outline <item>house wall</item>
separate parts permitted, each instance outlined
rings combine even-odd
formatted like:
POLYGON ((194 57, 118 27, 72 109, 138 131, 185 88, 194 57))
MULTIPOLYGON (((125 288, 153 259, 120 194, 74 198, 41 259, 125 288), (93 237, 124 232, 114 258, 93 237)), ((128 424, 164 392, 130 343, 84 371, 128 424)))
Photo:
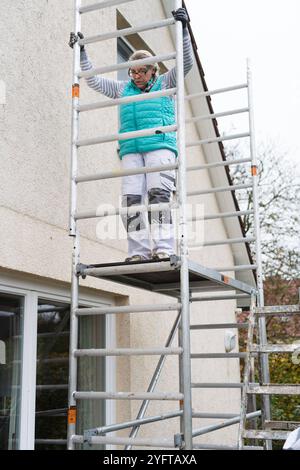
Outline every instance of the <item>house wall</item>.
MULTIPOLYGON (((72 51, 68 46, 69 32, 73 30, 73 0, 31 0, 29 9, 27 0, 3 0, 0 7, 3 29, 0 63, 1 76, 7 87, 6 105, 0 105, 0 132, 3 176, 0 191, 0 215, 2 228, 0 232, 1 268, 55 281, 70 282, 72 239, 68 237, 70 169, 72 51)), ((174 313, 152 313, 117 317, 117 347, 152 347, 164 345, 175 317, 174 313)), ((126 240, 115 239, 103 240, 96 239, 100 229, 99 220, 79 221, 81 237, 81 262, 88 263, 115 262, 126 257, 126 240)), ((158 358, 137 357, 117 360, 117 390, 146 390, 158 358)), ((158 303, 171 302, 169 298, 87 277, 80 285, 111 295, 116 304, 158 303)), ((115 142, 79 149, 79 174, 87 174, 120 168, 115 142)), ((94 209, 103 204, 118 206, 121 180, 110 180, 79 185, 79 210, 94 209)), ((193 408, 198 411, 237 411, 239 404, 239 391, 195 390, 193 394, 193 408)), ((80 139, 115 133, 118 125, 117 108, 104 109, 81 115, 80 139)), ((234 360, 226 365, 221 360, 212 366, 212 360, 192 363, 192 381, 238 381, 238 362, 234 360)), ((192 324, 234 320, 235 301, 198 303, 191 306, 192 324)), ((119 7, 121 13, 132 25, 150 22, 166 16, 160 0, 146 2, 138 0, 119 7)), ((83 15, 81 29, 86 36, 113 30, 117 27, 115 8, 83 15)), ((191 252, 192 259, 208 266, 234 265, 230 246, 220 246, 191 252)), ((191 332, 192 352, 224 351, 224 332, 217 331, 210 333, 191 332)), ((117 62, 116 40, 88 45, 89 54, 95 66, 104 66, 117 62)), ((142 37, 155 53, 160 54, 174 49, 170 32, 166 29, 141 33, 142 37)), ((168 358, 158 388, 162 390, 176 390, 178 382, 177 358, 168 358)), ((178 431, 176 419, 166 423, 158 423, 144 428, 140 435, 171 435, 178 431)), ((116 405, 117 422, 135 416, 140 403, 120 401, 116 405)), ((189 175, 188 190, 209 188, 211 184, 210 175, 203 171, 189 175)), ((217 219, 205 225, 205 240, 227 237, 222 220, 217 219)), ((193 198, 193 202, 201 204, 206 214, 220 212, 214 195, 193 198)), ((204 153, 201 148, 192 147, 187 153, 188 165, 205 163, 204 153)), ((173 402, 152 402, 147 413, 156 414, 177 407, 173 402)), ((104 99, 81 83, 81 103, 104 99)), ((200 133, 190 124, 187 128, 187 140, 197 140, 200 133)), ((231 442, 233 437, 232 429, 222 430, 222 443, 231 442)), ((211 433, 204 441, 211 442, 214 438, 211 433)), ((206 423, 196 419, 196 427, 206 423)), ((187 105, 187 116, 191 116, 191 110, 187 105)), ((117 74, 111 73, 108 77, 115 78, 117 74)))

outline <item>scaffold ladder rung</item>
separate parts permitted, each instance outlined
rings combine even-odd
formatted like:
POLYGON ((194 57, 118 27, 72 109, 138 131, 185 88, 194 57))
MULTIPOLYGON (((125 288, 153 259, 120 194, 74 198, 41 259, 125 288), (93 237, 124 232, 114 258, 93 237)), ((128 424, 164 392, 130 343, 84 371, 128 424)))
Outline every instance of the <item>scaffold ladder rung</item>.
POLYGON ((272 395, 300 395, 300 385, 296 384, 267 384, 263 385, 249 385, 247 391, 248 394, 272 395))
POLYGON ((250 135, 247 131, 246 133, 234 134, 235 135, 219 136, 221 137, 203 139, 195 141, 187 142, 186 146, 187 148, 204 145, 215 143, 217 143, 229 140, 234 140, 243 138, 250 137, 250 135))
POLYGON ((94 145, 111 142, 130 139, 167 133, 170 132, 174 132, 178 129, 176 125, 172 125, 168 126, 164 126, 131 132, 122 133, 118 134, 114 134, 103 137, 94 138, 79 140, 76 143, 77 147, 80 147, 94 145))
POLYGON ((273 421, 265 421, 265 429, 276 430, 291 431, 297 429, 299 426, 299 421, 277 421, 271 420, 273 421))
POLYGON ((90 357, 113 356, 137 356, 160 355, 177 355, 182 354, 183 351, 182 348, 177 348, 153 348, 152 349, 148 348, 138 349, 130 348, 108 349, 79 349, 74 351, 73 353, 75 357, 90 357))
MULTIPOLYGON (((195 444, 193 445, 193 449, 198 450, 238 450, 238 446, 234 446, 218 445, 201 443, 199 444, 195 444)), ((260 446, 244 446, 243 449, 246 450, 264 450, 264 447, 260 446)))
POLYGON ((224 167, 227 167, 240 164, 243 163, 248 163, 252 161, 251 158, 241 158, 243 159, 226 160, 222 162, 209 163, 207 164, 188 166, 187 168, 187 172, 192 171, 204 170, 209 169, 224 167))
POLYGON ((216 413, 198 412, 193 412, 193 418, 197 419, 201 418, 210 419, 229 419, 234 418, 238 416, 238 413, 216 413))
POLYGON ((191 359, 213 359, 222 358, 227 359, 240 358, 244 358, 246 357, 246 353, 242 353, 244 352, 240 353, 195 353, 191 354, 191 359))
POLYGON ((160 204, 141 205, 126 207, 113 207, 106 210, 102 209, 103 210, 94 210, 83 212, 77 212, 73 215, 75 220, 80 220, 92 218, 100 218, 109 216, 126 215, 134 214, 137 212, 157 212, 168 209, 174 209, 178 206, 174 203, 162 203, 160 204))
POLYGON ((153 400, 180 401, 184 398, 182 393, 154 392, 96 392, 92 391, 88 392, 80 391, 73 392, 73 397, 78 400, 100 400, 104 399, 125 400, 153 400))
POLYGON ((210 189, 202 190, 198 190, 187 192, 187 196, 189 197, 203 195, 216 193, 221 192, 233 191, 246 189, 251 188, 252 188, 252 183, 244 183, 246 184, 231 185, 222 187, 218 187, 210 189))
POLYGON ((226 218, 235 217, 245 215, 249 215, 253 214, 253 210, 243 210, 245 211, 240 211, 228 212, 217 214, 212 214, 197 216, 188 217, 188 221, 205 220, 211 220, 221 218, 219 219, 226 218))
POLYGON ((239 108, 241 109, 237 109, 224 112, 214 113, 209 114, 205 115, 201 115, 190 118, 186 120, 186 124, 190 124, 203 120, 212 119, 216 119, 220 117, 230 116, 233 115, 238 114, 245 113, 249 111, 249 108, 239 108))
POLYGON ((191 325, 190 328, 192 330, 201 330, 214 329, 218 329, 235 328, 240 329, 244 328, 248 328, 248 323, 225 323, 215 324, 211 323, 213 324, 203 324, 191 325))
MULTIPOLYGON (((139 446, 144 447, 167 448, 175 448, 174 439, 170 438, 168 439, 164 437, 158 438, 133 438, 106 436, 92 436, 89 440, 89 444, 94 445, 100 444, 123 445, 139 446)), ((84 443, 84 436, 76 436, 76 435, 72 437, 73 443, 82 444, 84 443)))
POLYGON ((254 430, 245 430, 243 434, 243 437, 249 439, 255 439, 270 440, 268 439, 275 440, 286 440, 288 436, 290 433, 290 431, 273 431, 267 430, 269 431, 262 430, 258 430, 252 429, 254 430))
MULTIPOLYGON (((228 244, 251 243, 249 242, 255 241, 255 238, 253 237, 243 237, 245 238, 227 239, 221 240, 217 240, 209 242, 197 243, 193 243, 189 244, 190 247, 205 246, 214 246, 228 244)), ((223 269, 216 269, 221 271, 223 269)))
POLYGON ((240 389, 244 386, 243 385, 242 383, 192 383, 191 386, 192 388, 197 389, 202 388, 217 389, 221 388, 222 389, 236 389, 236 388, 240 389))
POLYGON ((176 93, 177 89, 175 88, 165 90, 156 92, 152 92, 151 94, 144 94, 131 97, 120 98, 112 100, 107 100, 93 103, 89 103, 82 105, 78 105, 76 108, 78 112, 84 112, 92 110, 101 109, 105 109, 109 107, 119 106, 125 104, 146 101, 166 96, 172 96, 176 93))
POLYGON ((255 270, 257 269, 257 265, 255 264, 251 264, 247 265, 239 265, 233 266, 215 267, 210 269, 215 269, 216 271, 223 272, 235 271, 234 272, 249 270, 255 270))
POLYGON ((300 351, 300 345, 299 343, 287 344, 268 344, 268 343, 264 345, 263 346, 255 344, 253 344, 251 348, 251 352, 272 353, 292 353, 296 351, 300 351))
POLYGON ((300 314, 300 305, 284 305, 279 306, 274 306, 256 307, 253 312, 257 315, 262 316, 266 315, 270 316, 274 315, 275 316, 300 314))
POLYGON ((96 11, 102 9, 120 5, 120 4, 129 3, 135 0, 103 0, 103 1, 84 6, 80 7, 78 10, 80 14, 88 13, 94 11, 96 11))
POLYGON ((227 294, 225 295, 221 295, 201 296, 192 296, 191 298, 191 302, 206 302, 211 301, 230 300, 245 299, 249 299, 250 295, 251 294, 227 294))
POLYGON ((243 83, 245 84, 241 84, 233 86, 218 89, 207 91, 197 93, 184 96, 186 100, 192 100, 196 98, 211 96, 211 95, 223 93, 237 90, 241 89, 248 88, 248 83, 243 83))
POLYGON ((84 307, 75 309, 75 314, 78 316, 101 315, 114 314, 138 313, 161 312, 179 311, 181 307, 181 303, 176 304, 165 304, 149 305, 123 306, 91 307, 84 307))
POLYGON ((97 68, 82 72, 78 71, 77 74, 78 78, 87 78, 92 77, 99 74, 103 74, 130 68, 130 67, 146 65, 151 65, 154 61, 158 62, 162 62, 172 60, 176 58, 176 52, 171 53, 159 56, 154 56, 150 58, 145 59, 141 59, 133 61, 129 61, 125 63, 119 63, 108 66, 97 68))
POLYGON ((156 22, 146 24, 133 27, 124 28, 120 29, 110 32, 102 34, 87 37, 78 41, 78 45, 83 45, 90 44, 107 40, 121 37, 125 37, 129 35, 151 30, 170 26, 176 23, 174 18, 167 18, 167 19, 156 22))
POLYGON ((114 178, 119 178, 125 176, 153 173, 157 172, 161 172, 171 170, 178 170, 178 164, 173 164, 171 165, 156 166, 149 168, 148 167, 139 169, 121 170, 116 170, 111 172, 107 172, 77 177, 75 179, 75 183, 80 183, 100 180, 114 178))

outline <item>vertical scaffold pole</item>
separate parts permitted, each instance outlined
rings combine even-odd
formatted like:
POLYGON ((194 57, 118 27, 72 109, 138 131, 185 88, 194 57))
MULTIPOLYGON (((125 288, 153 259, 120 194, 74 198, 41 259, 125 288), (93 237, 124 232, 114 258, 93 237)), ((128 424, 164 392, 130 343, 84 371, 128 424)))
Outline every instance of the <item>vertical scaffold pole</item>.
MULTIPOLYGON (((78 308, 79 284, 79 278, 76 272, 76 267, 79 262, 80 254, 80 247, 79 234, 75 218, 74 218, 77 206, 77 184, 75 180, 77 176, 78 166, 78 149, 76 144, 79 134, 79 113, 76 108, 79 103, 79 89, 80 91, 78 72, 80 69, 80 47, 77 42, 74 46, 73 59, 73 73, 72 96, 72 120, 71 143, 71 178, 70 201, 70 231, 69 235, 73 238, 72 269, 71 300, 70 323, 69 371, 68 408, 68 450, 73 450, 72 435, 76 434, 76 414, 77 416, 76 403, 73 394, 77 387, 77 360, 74 356, 73 351, 78 348, 78 318, 75 314, 75 309, 78 308)), ((81 29, 81 16, 79 10, 81 6, 81 0, 74 0, 75 6, 74 31, 76 35, 81 29)))
MULTIPOLYGON (((253 90, 251 64, 249 57, 247 60, 247 77, 248 91, 249 113, 250 146, 252 165, 251 169, 252 173, 253 193, 254 225, 256 249, 256 263, 257 267, 256 271, 257 275, 258 297, 258 306, 263 308, 264 304, 263 275, 262 272, 262 260, 261 239, 259 213, 259 204, 258 169, 255 136, 255 132, 253 110, 253 90)), ((264 383, 269 383, 270 381, 268 358, 268 354, 261 354, 261 361, 262 379, 264 383)), ((267 342, 266 323, 264 317, 258 319, 260 345, 265 345, 267 342)), ((270 400, 268 396, 264 395, 263 400, 264 409, 263 412, 263 417, 266 421, 271 419, 270 400)), ((267 448, 271 448, 272 444, 271 441, 267 441, 267 448)))
MULTIPOLYGON (((181 381, 183 389, 180 391, 184 394, 183 407, 182 431, 184 438, 184 449, 188 450, 192 450, 192 414, 191 391, 191 371, 190 348, 190 333, 189 290, 188 253, 186 202, 187 201, 186 188, 186 158, 185 135, 185 110, 184 87, 183 52, 183 33, 182 22, 176 21, 176 49, 177 55, 176 66, 177 88, 177 118, 178 158, 179 166, 178 170, 179 188, 178 192, 179 214, 179 244, 181 263, 180 281, 181 287, 181 333, 180 337, 182 342, 183 352, 181 356, 181 365, 180 369, 182 374, 181 381)), ((175 0, 175 11, 182 6, 182 0, 175 0)))
POLYGON ((253 345, 253 339, 255 324, 255 318, 254 309, 256 305, 257 298, 256 291, 251 294, 250 309, 250 313, 248 321, 247 347, 246 355, 247 354, 245 363, 244 372, 243 382, 244 386, 242 390, 241 408, 239 429, 238 436, 238 449, 243 451, 243 433, 245 429, 247 417, 247 413, 248 395, 247 393, 249 385, 251 374, 251 349, 253 345))

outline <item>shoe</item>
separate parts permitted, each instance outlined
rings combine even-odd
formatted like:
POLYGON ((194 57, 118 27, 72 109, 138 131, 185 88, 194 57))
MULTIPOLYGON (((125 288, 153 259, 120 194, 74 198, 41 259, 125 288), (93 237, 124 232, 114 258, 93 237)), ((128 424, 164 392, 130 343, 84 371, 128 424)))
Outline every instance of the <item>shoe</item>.
POLYGON ((155 260, 160 260, 168 258, 170 258, 171 255, 167 253, 161 252, 157 252, 152 255, 152 259, 155 260))
POLYGON ((127 257, 125 260, 126 263, 133 262, 137 262, 146 261, 146 258, 145 258, 140 255, 134 255, 130 257, 127 257))

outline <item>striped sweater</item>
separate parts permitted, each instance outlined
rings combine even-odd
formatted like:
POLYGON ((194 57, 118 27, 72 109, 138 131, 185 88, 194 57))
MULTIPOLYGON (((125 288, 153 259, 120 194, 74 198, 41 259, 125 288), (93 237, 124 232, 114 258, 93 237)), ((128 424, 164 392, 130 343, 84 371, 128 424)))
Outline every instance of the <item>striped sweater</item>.
MULTIPOLYGON (((102 76, 97 75, 95 76, 86 78, 86 81, 89 87, 102 94, 110 98, 116 99, 121 97, 126 86, 129 80, 123 81, 115 80, 102 77, 102 76)), ((183 43, 184 65, 184 75, 186 75, 191 69, 193 65, 193 56, 190 36, 187 29, 183 29, 183 43)), ((162 81, 162 89, 167 89, 176 87, 176 68, 174 67, 169 71, 161 75, 162 81)), ((93 67, 85 49, 81 51, 80 58, 81 70, 86 71, 91 70, 93 67)))

